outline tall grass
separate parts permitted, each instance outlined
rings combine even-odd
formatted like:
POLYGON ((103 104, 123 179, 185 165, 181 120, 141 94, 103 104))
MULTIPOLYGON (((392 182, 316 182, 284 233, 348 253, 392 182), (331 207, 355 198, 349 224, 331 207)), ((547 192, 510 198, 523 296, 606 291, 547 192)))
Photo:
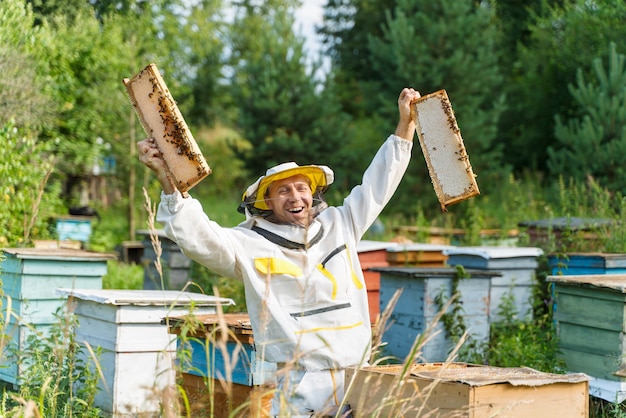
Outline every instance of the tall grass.
MULTIPOLYGON (((191 311, 170 328, 177 333, 179 345, 175 369, 178 380, 172 388, 154 388, 154 394, 162 405, 162 416, 195 417, 226 416, 231 417, 263 415, 269 399, 276 389, 271 386, 257 386, 247 400, 237 398, 237 388, 232 382, 232 374, 240 361, 251 362, 246 358, 244 345, 227 325, 223 307, 218 307, 218 324, 209 328, 191 311), (193 370, 192 359, 192 346, 201 349, 208 365, 208 370, 193 370), (192 387, 182 378, 192 370, 200 375, 201 386, 192 387), (218 357, 225 358, 221 367, 215 362, 218 357)), ((18 390, 4 389, 0 406, 0 415, 8 417, 96 417, 100 412, 92 405, 95 391, 102 390, 97 366, 98 353, 91 354, 88 347, 77 344, 72 335, 77 324, 68 312, 59 313, 58 322, 50 334, 34 332, 23 352, 16 354, 29 359, 28 370, 18 390), (84 359, 91 359, 96 365, 86 363, 84 359)), ((564 217, 600 217, 613 220, 616 224, 608 231, 594 231, 604 248, 619 251, 626 250, 626 234, 623 229, 624 201, 622 197, 602 190, 592 180, 582 185, 561 181, 552 188, 541 188, 538 181, 529 183, 511 179, 500 190, 485 194, 445 215, 430 216, 421 210, 411 222, 421 225, 465 226, 473 231, 469 235, 468 242, 476 240, 478 226, 494 228, 517 228, 517 223, 522 220, 564 217)), ((452 298, 441 302, 441 313, 424 333, 416 336, 410 354, 399 363, 385 356, 383 335, 396 299, 388 305, 374 329, 370 364, 395 369, 391 377, 370 377, 363 386, 357 387, 360 370, 354 369, 346 385, 347 394, 359 391, 358 403, 352 406, 360 416, 442 416, 426 410, 424 406, 437 388, 436 381, 415 391, 407 379, 424 346, 433 336, 436 322, 444 319, 454 302, 452 298), (380 403, 371 405, 372 393, 376 393, 380 403)), ((556 337, 544 288, 534 296, 538 306, 532 319, 518 318, 510 300, 505 298, 500 308, 503 321, 492 325, 490 341, 483 358, 486 364, 505 367, 524 365, 545 371, 559 372, 564 369, 558 358, 556 337)), ((590 414, 593 418, 626 417, 623 406, 591 399, 590 414)), ((471 338, 460 328, 454 338, 457 343, 443 367, 453 367, 454 362, 466 359, 466 344, 471 338)), ((122 288, 125 274, 123 266, 113 265, 109 287, 122 288)), ((591 245, 587 238, 571 234, 567 247, 587 248, 591 245)), ((562 237, 560 243, 554 240, 546 242, 545 251, 565 250, 562 237)), ((214 291, 216 295, 222 291, 224 282, 209 278, 202 288, 217 285, 214 291)), ((154 209, 146 195, 146 210, 153 219, 154 209)), ((5 343, 0 343, 0 351, 9 356, 5 343)), ((389 217, 399 225, 408 220, 389 217)), ((277 373, 286 373, 295 360, 277 373)), ((128 273, 137 280, 138 270, 128 273)), ((5 318, 2 335, 6 329, 7 323, 5 318)), ((151 243, 158 246, 158 238, 151 243)), ((159 227, 153 223, 151 229, 159 227)), ((236 224, 237 220, 227 221, 236 224)))

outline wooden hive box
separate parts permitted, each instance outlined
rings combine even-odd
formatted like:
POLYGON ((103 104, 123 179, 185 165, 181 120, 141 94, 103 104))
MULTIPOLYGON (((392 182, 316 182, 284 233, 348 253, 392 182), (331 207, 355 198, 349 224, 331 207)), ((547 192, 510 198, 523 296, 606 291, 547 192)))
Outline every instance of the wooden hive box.
POLYGON ((544 251, 536 247, 491 247, 485 246, 469 247, 455 247, 444 250, 448 257, 448 265, 453 266, 460 265, 468 269, 480 269, 499 272, 500 276, 494 276, 491 281, 490 306, 490 321, 495 322, 502 319, 497 312, 505 296, 509 295, 513 296, 516 310, 521 319, 532 316, 532 307, 533 287, 536 281, 536 270, 538 266, 538 258, 544 251))
POLYGON ((421 348, 419 361, 430 362, 445 361, 455 346, 440 320, 435 323, 440 310, 435 298, 441 294, 446 301, 452 297, 452 290, 456 280, 460 297, 457 301, 462 304, 464 322, 472 339, 479 343, 488 343, 490 334, 489 307, 491 278, 500 274, 483 270, 466 270, 470 278, 458 279, 456 268, 413 268, 389 267, 375 269, 381 272, 381 311, 385 310, 387 305, 398 289, 402 289, 402 293, 390 317, 391 322, 384 331, 383 338, 385 353, 403 361, 410 352, 417 335, 427 336, 428 340, 421 348), (431 335, 425 335, 430 325, 435 325, 431 335))
POLYGON ((550 254, 548 257, 548 264, 552 275, 580 275, 603 274, 626 274, 626 254, 622 253, 610 253, 596 252, 586 253, 574 252, 563 254, 550 254))
POLYGON ((387 260, 390 266, 415 267, 437 267, 441 268, 446 266, 448 257, 444 251, 454 246, 423 243, 410 243, 408 244, 402 244, 392 247, 387 250, 387 260))
POLYGON ((356 417, 374 416, 395 417, 419 417, 423 416, 446 417, 489 418, 493 417, 522 418, 538 417, 547 418, 566 418, 589 417, 588 377, 583 374, 549 374, 526 368, 502 368, 472 365, 463 363, 431 363, 408 366, 398 365, 376 366, 359 369, 347 369, 346 381, 349 388, 346 397, 354 412, 356 417))
POLYGON ((269 416, 277 368, 276 364, 263 361, 262 357, 256 350, 248 313, 198 315, 199 327, 182 337, 180 331, 180 319, 170 318, 170 333, 178 334, 179 360, 181 364, 182 386, 191 402, 195 414, 205 413, 212 403, 220 405, 209 415, 216 418, 228 418, 234 409, 241 408, 236 416, 247 416, 264 417, 269 416), (225 329, 226 335, 222 334, 225 329))
MULTIPOLYGON (((75 249, 43 248, 4 248, 0 265, 0 277, 3 287, 2 306, 4 318, 8 321, 5 331, 11 340, 10 346, 5 348, 7 353, 15 348, 19 353, 24 349, 28 336, 38 332, 47 333, 59 320, 55 315, 65 304, 65 298, 54 293, 58 287, 77 287, 95 289, 102 289, 102 277, 107 273, 107 262, 113 255, 75 249), (14 315, 8 315, 9 307, 14 315), (19 322, 14 316, 20 317, 19 322)), ((19 378, 26 364, 19 365, 11 355, 0 367, 0 380, 14 385, 19 384, 19 378)))
MULTIPOLYGON (((99 390, 94 399, 94 405, 106 414, 116 417, 158 416, 161 406, 159 400, 163 390, 175 383, 174 363, 176 355, 176 339, 162 322, 168 315, 202 315, 216 312, 217 305, 231 305, 235 303, 230 299, 196 293, 162 290, 125 290, 57 289, 58 293, 68 296, 79 326, 75 329, 75 338, 78 343, 84 345, 88 344, 95 350, 101 349, 101 353, 98 359, 103 378, 98 381, 99 390)), ((93 359, 84 351, 80 355, 85 364, 95 367, 93 359)))
POLYGON ((172 290, 181 290, 187 287, 190 280, 190 270, 192 263, 191 259, 185 255, 180 247, 165 234, 164 230, 160 229, 155 231, 147 230, 138 230, 137 234, 140 238, 144 249, 141 259, 141 263, 144 268, 144 274, 143 289, 150 290, 158 290, 163 289, 172 290), (158 256, 152 244, 152 234, 156 234, 160 243, 160 253, 158 256), (155 263, 158 258, 162 266, 162 276, 159 272, 155 263))
POLYGON ((574 372, 582 372, 594 377, 590 384, 591 395, 613 402, 617 399, 620 403, 626 399, 626 344, 626 275, 615 275, 562 275, 548 276, 547 281, 553 283, 554 311, 554 319, 556 323, 559 342, 559 350, 568 370, 574 372))

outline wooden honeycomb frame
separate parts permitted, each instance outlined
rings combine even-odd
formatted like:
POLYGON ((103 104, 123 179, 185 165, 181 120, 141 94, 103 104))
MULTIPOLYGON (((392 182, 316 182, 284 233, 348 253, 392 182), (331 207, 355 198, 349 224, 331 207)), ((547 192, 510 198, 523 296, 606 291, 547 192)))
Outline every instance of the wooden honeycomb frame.
POLYGON ((460 131, 448 96, 445 90, 440 90, 421 97, 415 102, 416 114, 416 127, 419 140, 428 168, 432 183, 443 212, 446 211, 448 206, 480 194, 479 190, 460 131))
POLYGON ((147 135, 154 138, 166 164, 171 178, 179 191, 185 193, 210 174, 211 170, 168 89, 160 73, 155 64, 151 63, 139 73, 132 78, 123 80, 130 100, 138 115, 142 125, 147 135))

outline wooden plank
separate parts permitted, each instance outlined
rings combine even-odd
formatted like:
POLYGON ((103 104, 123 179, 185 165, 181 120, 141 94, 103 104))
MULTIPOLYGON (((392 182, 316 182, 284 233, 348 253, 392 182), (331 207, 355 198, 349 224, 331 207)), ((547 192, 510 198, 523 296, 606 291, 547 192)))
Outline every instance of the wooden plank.
POLYGON ((3 276, 2 281, 4 293, 12 298, 29 300, 38 299, 66 299, 55 294, 56 288, 66 288, 68 287, 86 289, 100 289, 102 286, 102 276, 75 276, 71 277, 54 275, 46 276, 25 275, 19 276, 12 275, 7 277, 3 276))
POLYGON ((124 79, 123 81, 132 104, 136 111, 147 135, 154 138, 166 164, 171 177, 178 189, 182 192, 186 192, 210 174, 211 170, 190 131, 179 109, 155 64, 151 63, 131 79, 124 79))
POLYGON ((618 377, 614 373, 626 365, 617 352, 615 356, 597 354, 573 350, 566 348, 560 348, 559 358, 561 358, 565 361, 567 370, 571 372, 585 373, 596 378, 604 379, 614 381, 626 382, 625 378, 618 377))
POLYGON ((559 347, 584 352, 601 355, 614 356, 620 356, 624 354, 622 344, 624 334, 619 331, 602 329, 595 327, 590 327, 564 322, 558 322, 558 329, 559 347))
POLYGON ((250 417, 263 418, 269 417, 274 390, 273 386, 258 386, 252 387, 229 382, 220 382, 219 380, 210 378, 206 379, 192 374, 182 373, 180 378, 182 387, 185 391, 191 405, 191 416, 199 417, 210 416, 216 418, 250 417), (232 411, 241 407, 236 415, 232 415, 232 411))
POLYGON ((443 211, 449 206, 479 194, 479 190, 451 104, 446 91, 441 90, 424 96, 415 101, 416 113, 417 132, 422 150, 426 161, 433 186, 443 211))
POLYGON ((505 417, 510 418, 546 417, 588 418, 589 408, 588 382, 566 383, 557 382, 539 387, 525 386, 514 386, 506 384, 497 384, 472 388, 475 398, 471 410, 471 418, 477 418, 505 417))
POLYGON ((606 299, 592 297, 598 294, 589 289, 586 295, 572 294, 561 291, 557 286, 556 293, 556 308, 554 314, 554 319, 560 322, 579 324, 594 328, 621 331, 624 326, 624 303, 606 299))

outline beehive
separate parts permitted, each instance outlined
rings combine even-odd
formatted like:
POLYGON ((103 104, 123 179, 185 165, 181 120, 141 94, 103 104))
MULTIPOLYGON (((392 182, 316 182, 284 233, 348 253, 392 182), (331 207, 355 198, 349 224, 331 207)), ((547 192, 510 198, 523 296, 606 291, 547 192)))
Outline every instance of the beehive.
POLYGON ((622 253, 614 253, 592 252, 590 253, 582 253, 550 254, 548 257, 548 264, 552 275, 580 275, 603 274, 626 274, 626 254, 622 253))
POLYGON ((548 276, 546 281, 553 284, 554 300, 554 318, 557 329, 559 354, 566 364, 567 371, 582 372, 594 377, 590 384, 591 394, 611 402, 626 400, 626 337, 626 274, 593 274, 591 275, 558 275, 548 276))
POLYGON ((196 293, 163 290, 71 289, 57 289, 57 293, 71 297, 71 307, 79 323, 75 330, 75 341, 83 347, 78 357, 85 364, 101 370, 101 377, 98 381, 99 390, 93 400, 95 406, 99 408, 108 416, 119 418, 128 418, 140 416, 158 416, 162 406, 158 395, 167 388, 175 384, 174 364, 176 353, 176 338, 168 333, 168 329, 162 322, 167 316, 202 315, 216 312, 218 305, 227 306, 235 303, 230 299, 196 293), (97 366, 84 348, 87 344, 96 351, 100 352, 97 366))
MULTIPOLYGON (((447 335, 444 325, 441 321, 436 322, 441 309, 436 300, 440 296, 446 301, 450 300, 456 281, 456 289, 459 294, 457 301, 461 304, 463 311, 463 319, 468 333, 473 340, 479 343, 488 343, 490 322, 489 317, 490 279, 500 273, 481 270, 466 270, 468 278, 460 278, 455 268, 416 268, 388 267, 373 269, 381 272, 380 308, 383 313, 397 290, 402 289, 402 293, 390 317, 391 323, 387 325, 383 337, 385 353, 402 361, 409 355, 418 334, 429 339, 420 347, 419 360, 429 362, 445 361, 455 346, 451 336, 447 335), (429 328, 433 328, 431 333, 428 333, 429 328)), ((450 306, 447 312, 452 311, 450 306)))
MULTIPOLYGON (((79 287, 95 289, 102 289, 102 277, 107 273, 107 260, 114 258, 111 254, 107 254, 68 248, 5 248, 3 252, 0 267, 0 277, 3 292, 2 307, 4 317, 7 321, 5 332, 11 340, 8 347, 4 347, 7 353, 15 351, 19 355, 26 347, 28 337, 38 332, 47 335, 53 325, 60 323, 55 314, 65 306, 65 298, 54 293, 58 287, 79 287), (13 314, 9 315, 9 308, 13 314)), ((19 386, 21 377, 29 361, 19 364, 12 354, 0 364, 0 379, 5 382, 19 386)))
MULTIPOLYGON (((265 417, 269 414, 277 370, 277 364, 264 361, 261 354, 257 352, 248 313, 229 313, 231 314, 198 315, 199 326, 184 337, 178 337, 179 352, 185 352, 185 360, 181 360, 182 387, 191 401, 193 411, 205 410, 212 400, 222 406, 213 412, 214 418, 228 418, 231 410, 239 408, 243 416, 265 417)), ((170 333, 180 335, 179 321, 175 318, 170 318, 170 333)))
POLYGON ((145 69, 131 79, 124 79, 123 81, 132 104, 136 111, 147 135, 154 138, 166 164, 171 178, 181 193, 189 190, 212 172, 184 119, 155 64, 149 64, 145 69))
POLYGON ((395 247, 398 244, 391 242, 381 242, 364 240, 358 243, 357 249, 360 265, 363 272, 367 290, 368 298, 368 304, 370 315, 370 321, 373 325, 377 321, 380 311, 380 273, 370 269, 376 267, 387 267, 389 264, 387 260, 387 249, 395 247))
POLYGON ((528 318, 532 315, 532 306, 533 288, 536 282, 536 270, 539 264, 537 258, 543 254, 543 250, 536 247, 500 247, 478 246, 469 246, 465 247, 452 247, 443 251, 448 257, 448 265, 453 266, 460 265, 467 269, 481 269, 498 272, 502 275, 492 277, 490 300, 490 319, 492 323, 502 319, 498 311, 505 297, 511 296, 517 313, 521 319, 528 318))
POLYGON ((441 90, 424 96, 416 100, 416 117, 418 138, 426 161, 433 186, 442 208, 445 212, 447 206, 454 204, 479 194, 479 190, 459 128, 446 90, 441 90))
POLYGON ((391 266, 416 267, 445 267, 448 257, 444 252, 447 249, 455 247, 446 245, 422 243, 409 243, 407 244, 402 244, 392 247, 387 250, 387 260, 391 266))
POLYGON ((429 363, 425 364, 377 366, 346 370, 346 381, 350 388, 346 397, 354 412, 354 416, 455 417, 477 418, 498 417, 517 418, 540 417, 568 418, 589 417, 588 377, 583 374, 556 374, 544 373, 528 368, 503 368, 457 363, 429 363))

